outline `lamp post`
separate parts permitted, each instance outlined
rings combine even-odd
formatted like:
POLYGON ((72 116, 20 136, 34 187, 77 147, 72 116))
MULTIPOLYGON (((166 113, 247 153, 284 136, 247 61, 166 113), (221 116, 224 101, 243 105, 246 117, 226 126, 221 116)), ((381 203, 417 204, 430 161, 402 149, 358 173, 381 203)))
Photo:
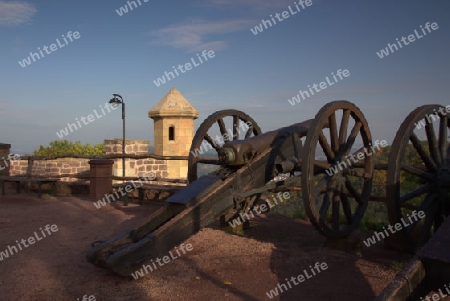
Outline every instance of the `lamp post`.
MULTIPOLYGON (((114 97, 108 102, 111 104, 122 104, 122 110, 123 130, 122 149, 122 154, 124 157, 125 153, 125 104, 123 99, 121 95, 117 94, 113 94, 114 97)), ((123 156, 122 161, 122 174, 123 178, 125 178, 125 159, 123 156)), ((122 180, 125 181, 124 179, 122 180)))

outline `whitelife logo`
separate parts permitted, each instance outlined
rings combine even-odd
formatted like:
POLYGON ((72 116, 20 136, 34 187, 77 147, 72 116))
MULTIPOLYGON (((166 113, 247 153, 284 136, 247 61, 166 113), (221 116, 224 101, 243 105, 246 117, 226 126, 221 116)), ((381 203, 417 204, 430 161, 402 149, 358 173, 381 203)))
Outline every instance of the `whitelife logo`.
POLYGON ((112 104, 106 103, 103 108, 100 104, 99 106, 101 109, 103 115, 98 114, 96 109, 92 110, 95 114, 95 116, 92 114, 88 115, 87 118, 83 116, 80 117, 79 121, 77 117, 75 120, 77 122, 78 126, 74 123, 67 123, 67 127, 66 127, 58 132, 56 132, 56 135, 61 139, 64 137, 69 135, 69 129, 71 134, 72 133, 77 130, 81 128, 82 128, 82 124, 79 122, 82 121, 84 125, 87 125, 102 117, 106 115, 106 112, 102 109, 106 109, 110 114, 111 110, 115 110, 119 107, 118 106, 117 104, 112 104))
POLYGON ((280 283, 273 289, 269 291, 271 292, 266 292, 266 295, 271 299, 277 296, 287 290, 289 285, 289 289, 292 288, 290 281, 295 285, 297 285, 306 280, 311 278, 316 275, 316 270, 318 275, 321 271, 328 269, 328 265, 324 262, 319 264, 319 262, 315 262, 314 268, 311 266, 309 266, 312 275, 309 274, 306 269, 304 271, 303 269, 303 274, 301 274, 296 277, 291 277, 288 281, 288 278, 285 278, 286 282, 286 284, 280 284, 280 283))
MULTIPOLYGON (((96 301, 96 299, 94 295, 89 295, 91 296, 84 295, 82 299, 82 301, 96 301)), ((80 300, 78 297, 77 300, 80 300)))
POLYGON ((104 197, 96 202, 93 203, 96 208, 99 209, 107 205, 106 201, 107 202, 109 203, 114 202, 119 199, 120 199, 118 192, 120 192, 121 196, 124 197, 125 195, 133 190, 143 186, 144 185, 142 181, 152 181, 156 179, 156 175, 154 172, 150 172, 139 179, 138 178, 139 183, 138 185, 135 181, 131 181, 131 183, 126 185, 125 187, 120 187, 113 193, 115 194, 104 194, 104 197))
MULTIPOLYGON (((244 123, 242 122, 239 127, 235 127, 236 130, 236 134, 233 134, 233 132, 229 127, 227 130, 228 133, 224 133, 223 135, 216 135, 212 142, 213 142, 214 146, 219 147, 225 143, 225 141, 230 141, 239 136, 241 133, 240 129, 244 132, 245 132, 249 131, 247 130, 252 127, 252 122, 248 121, 244 123)), ((211 145, 208 141, 204 140, 200 146, 200 148, 197 148, 190 152, 195 157, 197 157, 202 154, 207 152, 208 151, 213 149, 213 145, 211 145)))
MULTIPOLYGON (((138 8, 138 5, 137 6, 136 2, 137 1, 139 4, 139 6, 142 6, 141 0, 132 1, 127 1, 127 5, 125 5, 116 10, 116 13, 120 16, 121 16, 129 12, 128 9, 129 6, 130 10, 131 11, 133 10, 133 6, 131 5, 134 5, 134 8, 138 8), (128 4, 128 8, 127 6, 128 4)), ((145 4, 146 3, 150 0, 142 0, 145 4)))
MULTIPOLYGON (((438 301, 448 296, 449 296, 450 292, 450 287, 449 289, 450 283, 448 287, 446 283, 444 286, 446 291, 448 294, 443 293, 441 288, 438 289, 438 293, 433 293, 430 298, 430 296, 422 297, 420 297, 420 301, 438 301)), ((444 299, 447 300, 449 299, 444 299)))
POLYGON ((434 109, 434 113, 430 114, 427 114, 425 117, 426 121, 424 120, 420 120, 419 122, 415 123, 415 125, 418 130, 426 126, 426 123, 431 123, 437 121, 435 120, 440 120, 441 116, 443 117, 447 115, 447 113, 450 113, 450 105, 447 105, 444 110, 443 106, 438 109, 439 113, 437 113, 436 109, 434 109), (434 117, 437 116, 437 118, 434 117))
MULTIPOLYGON (((402 223, 397 223, 393 226, 389 224, 388 228, 391 232, 393 234, 400 230, 404 227, 406 227, 412 224, 413 223, 412 219, 412 217, 416 223, 419 219, 421 219, 426 216, 425 215, 424 211, 422 211, 416 212, 415 210, 411 213, 411 217, 408 213, 407 216, 410 223, 405 223, 405 221, 402 217, 401 222, 402 223)), ((362 242, 368 247, 371 245, 375 244, 382 239, 384 239, 389 236, 389 233, 385 227, 383 227, 384 231, 384 235, 383 232, 375 232, 375 234, 362 242)))
MULTIPOLYGON (((247 213, 244 214, 241 212, 238 217, 228 222, 229 225, 233 228, 234 228, 239 225, 241 225, 241 219, 244 223, 247 219, 248 221, 256 216, 253 213, 253 211, 258 215, 262 214, 271 208, 275 207, 278 203, 277 198, 273 197, 274 204, 271 203, 269 199, 267 199, 267 204, 261 204, 259 207, 259 211, 255 208, 254 208, 247 213), (268 204, 269 208, 266 208, 268 204), (251 217, 248 215, 250 213, 251 217)), ((289 192, 278 192, 277 196, 281 203, 283 203, 285 199, 286 200, 290 199, 291 196, 289 192)))
POLYGON ((339 81, 336 77, 336 75, 342 80, 347 77, 351 75, 348 69, 344 69, 343 72, 340 68, 339 71, 338 69, 335 76, 334 72, 331 73, 333 77, 334 81, 334 82, 330 81, 330 80, 327 75, 326 80, 326 82, 324 81, 319 84, 313 84, 312 87, 309 84, 308 87, 311 94, 311 95, 305 90, 306 91, 299 90, 299 94, 298 94, 291 99, 288 99, 288 101, 293 107, 296 103, 300 103, 301 101, 314 95, 313 87, 316 92, 317 93, 327 88, 328 87, 333 85, 339 81))
MULTIPOLYGON (((158 268, 152 258, 151 262, 152 266, 150 265, 146 265, 144 264, 142 269, 138 270, 130 275, 136 280, 140 277, 142 277, 150 272, 152 272, 158 268)), ((181 255, 178 249, 178 247, 175 247, 175 250, 178 255, 178 257, 173 255, 172 251, 169 251, 170 257, 166 255, 162 259, 160 258, 159 257, 155 260, 158 264, 158 265, 162 267, 165 264, 169 263, 170 261, 175 259, 181 257, 181 255), (161 259, 164 262, 162 263, 161 264, 161 259)), ((186 254, 186 251, 192 251, 194 247, 190 243, 185 245, 184 243, 179 246, 180 249, 183 253, 183 255, 186 254)))
POLYGON ((56 44, 51 44, 50 47, 44 46, 42 51, 40 47, 38 47, 38 49, 39 53, 34 53, 30 52, 30 54, 27 58, 22 60, 18 62, 21 67, 24 68, 31 64, 32 63, 31 59, 34 62, 44 57, 43 49, 44 50, 46 54, 50 54, 53 52, 57 51, 57 50, 64 47, 70 43, 66 40, 66 36, 71 42, 80 38, 81 37, 79 32, 77 31, 73 32, 73 34, 70 30, 67 34, 67 36, 62 35, 62 36, 64 40, 65 44, 62 44, 59 39, 59 38, 56 39, 57 45, 58 43, 59 48, 58 48, 56 44))
MULTIPOLYGON (((308 0, 304 1, 303 0, 299 0, 297 5, 297 2, 294 2, 296 9, 293 10, 291 6, 288 6, 289 11, 284 11, 280 14, 281 13, 276 13, 275 15, 276 19, 280 22, 298 13, 303 10, 312 5, 312 0, 308 0), (301 10, 299 6, 299 4, 302 8, 301 10)), ((269 20, 261 20, 261 21, 260 25, 256 26, 255 27, 250 29, 253 34, 256 35, 263 32, 265 27, 266 30, 270 27, 277 24, 275 19, 271 14, 270 16, 272 22, 269 20), (273 25, 272 24, 273 21, 273 25)))
POLYGON ((16 160, 20 160, 20 157, 22 157, 18 154, 10 154, 6 157, 8 158, 2 157, 0 160, 0 164, 1 164, 1 160, 3 160, 3 164, 4 165, 0 165, 0 171, 6 169, 4 168, 8 168, 10 164, 9 162, 12 161, 16 160))
MULTIPOLYGON (((394 43, 395 44, 392 44, 388 43, 386 48, 381 50, 378 52, 376 52, 380 59, 384 58, 384 57, 389 55, 389 54, 399 50, 399 48, 398 47, 402 48, 402 44, 397 37, 396 39, 398 46, 394 43)), ((401 41, 402 41, 404 46, 406 46, 413 42, 417 39, 417 40, 427 35, 427 33, 424 28, 420 25, 423 35, 421 35, 416 31, 418 30, 414 30, 414 34, 410 34, 406 39, 406 37, 402 36, 401 41), (408 39, 409 43, 405 40, 408 39)), ((432 23, 428 22, 425 25, 426 30, 427 28, 428 33, 431 33, 430 27, 432 30, 436 30, 439 28, 437 23, 435 22, 432 23)))
POLYGON ((21 250, 22 250, 22 245, 25 249, 26 248, 33 244, 37 241, 39 241, 46 237, 46 235, 44 231, 45 230, 49 236, 53 233, 58 231, 58 227, 54 224, 50 226, 48 223, 44 228, 45 229, 39 228, 41 232, 42 236, 41 238, 38 233, 34 231, 34 236, 29 237, 27 240, 23 239, 22 238, 20 242, 16 240, 17 246, 8 246, 6 250, 0 252, 0 261, 3 261, 3 258, 7 258, 15 254, 19 251, 17 247, 21 250), (27 244, 28 241, 28 246, 27 244), (14 249, 14 254, 13 252, 14 249))
POLYGON ((349 155, 346 159, 347 162, 343 161, 341 161, 337 163, 333 166, 326 170, 325 171, 329 177, 336 173, 340 170, 343 171, 343 165, 345 169, 346 168, 352 166, 352 162, 350 160, 351 158, 354 163, 357 163, 359 159, 360 160, 362 160, 374 154, 375 152, 375 148, 377 148, 377 151, 380 151, 380 144, 382 148, 383 147, 389 146, 386 140, 381 140, 381 142, 380 143, 378 139, 377 141, 376 139, 374 147, 370 144, 369 144, 371 152, 368 152, 368 148, 363 148, 363 152, 358 152, 356 156, 358 160, 357 160, 355 159, 355 155, 349 155))
POLYGON ((165 72, 162 77, 160 77, 153 81, 156 86, 159 87, 167 81, 174 79, 180 75, 177 70, 178 69, 181 73, 185 73, 190 70, 192 69, 192 65, 195 67, 199 66, 204 63, 201 57, 203 57, 206 63, 207 60, 208 62, 208 57, 211 59, 215 57, 215 54, 213 50, 209 50, 208 53, 205 49, 200 56, 197 52, 197 58, 200 63, 197 64, 194 58, 191 58, 191 60, 192 64, 188 62, 183 65, 179 64, 177 67, 173 66, 173 71, 175 72, 176 76, 175 76, 173 72, 169 71, 170 72, 165 72), (182 68, 184 67, 185 69, 182 68))

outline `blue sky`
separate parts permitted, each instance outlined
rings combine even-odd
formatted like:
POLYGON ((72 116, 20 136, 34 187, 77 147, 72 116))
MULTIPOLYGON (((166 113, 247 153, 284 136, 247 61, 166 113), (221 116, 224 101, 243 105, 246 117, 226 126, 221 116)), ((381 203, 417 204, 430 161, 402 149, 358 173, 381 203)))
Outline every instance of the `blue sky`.
MULTIPOLYGON (((119 17, 116 10, 128 3, 122 0, 100 1, 55 1, 0 1, 0 36, 3 44, 0 50, 0 142, 12 144, 12 152, 24 154, 57 139, 56 132, 83 116, 87 116, 110 99, 113 93, 121 94, 127 104, 127 138, 153 140, 153 122, 146 114, 174 85, 200 113, 196 127, 213 111, 231 108, 241 110, 253 117, 265 131, 313 118, 323 105, 331 100, 348 99, 361 108, 369 122, 373 138, 391 142, 400 124, 409 112, 419 105, 435 103, 449 105, 450 65, 450 2, 446 0, 359 1, 355 0, 334 1, 312 0, 312 5, 256 35, 249 30, 260 24, 261 20, 294 6, 294 1, 276 0, 247 0, 141 1, 142 5, 119 17), (176 65, 187 63, 203 50, 214 50, 215 57, 159 87, 152 82, 176 65), (293 106, 287 101, 309 85, 318 84, 339 69, 349 69, 349 77, 293 106), (375 54, 397 39, 412 34, 427 22, 438 23, 439 28, 382 59, 375 54), (79 31, 81 37, 23 68, 17 63, 44 46, 54 43, 70 31, 79 31)), ((67 140, 94 143, 122 136, 121 110, 116 110, 68 135, 67 140)))

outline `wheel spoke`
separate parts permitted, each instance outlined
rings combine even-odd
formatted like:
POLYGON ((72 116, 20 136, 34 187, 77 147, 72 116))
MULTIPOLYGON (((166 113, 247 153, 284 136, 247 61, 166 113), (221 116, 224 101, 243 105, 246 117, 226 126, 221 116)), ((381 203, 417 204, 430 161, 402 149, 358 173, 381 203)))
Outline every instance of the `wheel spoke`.
POLYGON ((410 141, 411 141, 414 147, 421 158, 425 165, 430 170, 434 172, 438 169, 435 163, 432 159, 427 153, 422 146, 418 138, 415 133, 412 133, 410 137, 410 141))
POLYGON ((346 177, 345 186, 347 190, 355 200, 357 203, 361 205, 362 203, 361 195, 358 192, 354 187, 353 185, 348 178, 349 177, 346 177))
POLYGON ((204 138, 217 152, 218 153, 219 153, 220 147, 221 146, 217 145, 215 141, 207 134, 205 134, 204 138))
POLYGON ((245 139, 248 139, 251 135, 253 132, 253 126, 250 126, 247 131, 245 135, 245 139))
POLYGON ((340 196, 343 208, 343 210, 347 220, 347 224, 352 224, 353 220, 353 216, 351 210, 351 208, 349 200, 346 194, 341 192, 340 196))
POLYGON ((439 133, 439 152, 441 156, 442 160, 447 159, 448 159, 445 148, 447 143, 447 137, 448 133, 447 128, 447 120, 448 118, 446 114, 445 116, 441 116, 440 122, 439 133))
POLYGON ((327 193, 323 196, 323 199, 322 204, 319 210, 319 214, 320 218, 324 221, 326 220, 326 216, 330 206, 330 199, 327 193))
POLYGON ((220 165, 221 165, 221 163, 218 159, 214 159, 203 157, 198 157, 197 159, 197 163, 209 164, 220 165))
POLYGON ((225 139, 226 136, 227 136, 228 136, 227 131, 225 125, 225 124, 222 118, 220 118, 217 120, 217 124, 218 123, 221 134, 224 138, 224 141, 230 141, 230 139, 225 139), (225 136, 226 133, 227 135, 225 136))
POLYGON ((300 143, 300 150, 302 147, 302 141, 298 138, 298 134, 296 133, 295 133, 291 135, 292 139, 292 143, 294 150, 294 157, 299 161, 300 161, 301 155, 299 151, 299 148, 297 144, 300 143))
POLYGON ((426 211, 425 221, 422 229, 421 230, 422 232, 420 236, 419 243, 420 245, 424 245, 425 243, 429 238, 431 234, 431 229, 437 213, 438 207, 439 207, 437 202, 431 202, 437 197, 434 193, 429 203, 428 208, 429 210, 426 211))
POLYGON ((343 112, 339 133, 339 144, 342 145, 346 142, 348 126, 350 114, 350 110, 346 109, 343 112))
POLYGON ((364 151, 365 148, 363 147, 359 149, 350 155, 354 157, 359 161, 358 156, 359 154, 363 154, 364 158, 362 160, 366 158, 364 157, 367 157, 366 153, 364 151))
POLYGON ((325 170, 331 168, 331 164, 324 160, 314 160, 314 162, 313 163, 315 167, 320 168, 325 170))
POLYGON ((347 155, 348 153, 351 149, 355 141, 357 136, 360 131, 362 126, 362 122, 358 121, 357 121, 352 129, 350 134, 347 140, 346 144, 344 148, 343 155, 347 155))
POLYGON ((237 115, 233 115, 233 139, 231 140, 238 140, 239 138, 238 131, 239 121, 239 117, 237 115))
POLYGON ((417 209, 417 211, 424 211, 425 213, 429 210, 430 206, 433 202, 436 197, 436 194, 434 193, 428 193, 425 198, 423 202, 421 203, 417 209))
POLYGON ((412 199, 430 191, 430 187, 431 188, 435 185, 433 184, 428 184, 421 186, 421 187, 407 193, 400 197, 399 202, 400 205, 412 199))
POLYGON ((331 146, 334 153, 338 152, 339 148, 339 143, 338 138, 339 140, 337 129, 336 116, 334 112, 328 117, 328 119, 330 132, 330 136, 331 146))
POLYGON ((418 176, 431 182, 436 180, 434 174, 426 172, 427 171, 423 169, 419 166, 420 167, 416 167, 412 165, 407 165, 405 164, 401 166, 401 169, 411 174, 418 176))
POLYGON ((323 132, 322 131, 319 135, 319 143, 322 148, 322 149, 327 157, 327 158, 329 162, 335 159, 335 155, 330 146, 323 132))
POLYGON ((441 162, 441 158, 437 147, 437 140, 435 135, 433 123, 429 122, 427 122, 425 128, 426 133, 429 147, 430 153, 434 161, 434 162, 439 163, 441 162))
POLYGON ((340 198, 338 193, 336 191, 333 196, 332 209, 332 224, 333 230, 339 230, 340 222, 340 198))

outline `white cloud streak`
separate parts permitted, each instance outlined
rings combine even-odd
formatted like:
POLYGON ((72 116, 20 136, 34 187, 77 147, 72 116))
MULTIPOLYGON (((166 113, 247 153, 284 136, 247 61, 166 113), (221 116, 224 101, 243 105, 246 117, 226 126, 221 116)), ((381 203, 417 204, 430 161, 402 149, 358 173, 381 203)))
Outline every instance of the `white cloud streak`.
POLYGON ((14 26, 26 23, 31 22, 33 16, 37 10, 30 4, 22 2, 8 2, 0 0, 0 25, 14 26))
POLYGON ((183 49, 192 52, 206 50, 221 50, 227 48, 227 43, 222 40, 208 40, 208 37, 212 35, 231 33, 247 29, 255 21, 239 20, 226 20, 228 21, 209 22, 203 21, 199 21, 177 25, 173 25, 157 30, 152 31, 151 35, 157 38, 153 43, 154 44, 169 46, 179 49, 183 49))

